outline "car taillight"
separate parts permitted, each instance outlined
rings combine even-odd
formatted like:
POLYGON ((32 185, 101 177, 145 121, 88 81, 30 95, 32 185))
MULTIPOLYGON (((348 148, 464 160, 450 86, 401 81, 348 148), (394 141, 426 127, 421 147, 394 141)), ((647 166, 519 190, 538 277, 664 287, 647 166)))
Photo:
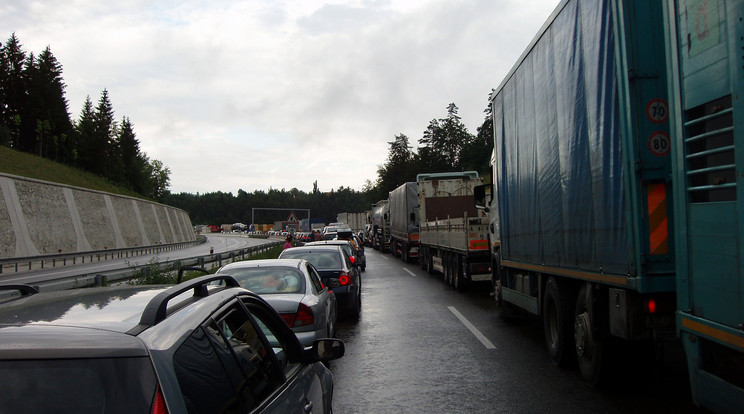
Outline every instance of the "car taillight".
POLYGON ((282 313, 281 315, 282 317, 290 328, 305 326, 314 324, 314 315, 311 308, 304 303, 300 303, 298 309, 297 313, 282 313))
POLYGON ((289 327, 292 327, 294 323, 296 316, 296 314, 294 313, 282 313, 281 315, 289 327))
POLYGON ((308 306, 303 303, 300 303, 294 324, 293 326, 296 327, 305 326, 314 324, 314 315, 312 309, 308 306))
POLYGON ((352 283, 351 278, 346 273, 342 273, 339 277, 338 279, 341 285, 344 286, 351 285, 352 283))
POLYGON ((156 391, 152 407, 152 414, 168 414, 167 408, 165 404, 161 389, 158 384, 156 391))
POLYGON ((352 256, 349 257, 351 263, 354 264, 356 261, 356 257, 352 256))

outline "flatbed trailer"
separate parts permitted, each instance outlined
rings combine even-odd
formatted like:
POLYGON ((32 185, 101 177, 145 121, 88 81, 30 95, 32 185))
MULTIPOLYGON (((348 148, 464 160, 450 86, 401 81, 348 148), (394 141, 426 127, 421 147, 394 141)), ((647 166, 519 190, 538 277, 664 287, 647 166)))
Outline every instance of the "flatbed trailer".
POLYGON ((438 272, 442 274, 446 282, 458 289, 472 282, 487 281, 491 280, 488 244, 488 217, 483 212, 476 209, 473 193, 474 188, 484 183, 476 171, 428 174, 418 174, 417 179, 420 223, 419 230, 420 264, 431 273, 438 272))

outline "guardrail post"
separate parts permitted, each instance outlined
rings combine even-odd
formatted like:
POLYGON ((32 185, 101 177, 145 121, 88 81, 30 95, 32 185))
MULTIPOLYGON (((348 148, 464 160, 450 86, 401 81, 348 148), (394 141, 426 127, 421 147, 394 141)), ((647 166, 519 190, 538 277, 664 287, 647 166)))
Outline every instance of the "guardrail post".
POLYGON ((95 282, 96 286, 105 286, 107 283, 107 275, 97 274, 95 276, 95 282))

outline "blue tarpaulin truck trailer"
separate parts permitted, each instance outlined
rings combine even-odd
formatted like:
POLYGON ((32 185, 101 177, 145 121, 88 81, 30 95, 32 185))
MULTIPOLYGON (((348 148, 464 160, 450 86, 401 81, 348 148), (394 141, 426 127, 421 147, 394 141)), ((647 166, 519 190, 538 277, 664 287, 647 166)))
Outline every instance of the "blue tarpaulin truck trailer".
POLYGON ((519 309, 542 319, 549 357, 560 366, 576 357, 583 379, 596 385, 602 378, 605 359, 613 357, 606 345, 611 338, 638 341, 669 339, 676 342, 674 319, 675 311, 675 243, 669 232, 675 224, 672 207, 671 165, 666 62, 662 2, 642 0, 564 0, 557 8, 491 97, 494 131, 493 188, 490 206, 493 287, 504 318, 519 309))
POLYGON ((677 326, 687 357, 692 393, 695 402, 719 412, 744 412, 744 261, 744 174, 744 112, 744 69, 742 65, 744 30, 744 0, 664 0, 669 46, 667 51, 670 80, 671 124, 675 216, 674 229, 674 243, 677 247, 677 326))
POLYGON ((406 262, 412 259, 418 260, 419 252, 419 206, 417 184, 416 182, 408 182, 401 185, 389 193, 389 206, 391 237, 391 252, 393 256, 400 257, 406 262))

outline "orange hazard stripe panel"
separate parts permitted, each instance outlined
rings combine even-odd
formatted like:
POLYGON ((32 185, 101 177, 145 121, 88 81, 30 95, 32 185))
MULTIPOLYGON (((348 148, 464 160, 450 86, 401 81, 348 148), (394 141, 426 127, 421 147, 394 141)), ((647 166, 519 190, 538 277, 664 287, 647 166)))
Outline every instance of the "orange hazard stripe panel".
POLYGON ((470 249, 477 250, 482 249, 487 250, 489 247, 488 240, 471 240, 470 243, 470 249))
POLYGON ((667 216, 667 199, 666 186, 663 182, 659 184, 651 184, 647 185, 648 201, 649 229, 649 250, 651 255, 663 255, 669 253, 669 234, 667 216))

